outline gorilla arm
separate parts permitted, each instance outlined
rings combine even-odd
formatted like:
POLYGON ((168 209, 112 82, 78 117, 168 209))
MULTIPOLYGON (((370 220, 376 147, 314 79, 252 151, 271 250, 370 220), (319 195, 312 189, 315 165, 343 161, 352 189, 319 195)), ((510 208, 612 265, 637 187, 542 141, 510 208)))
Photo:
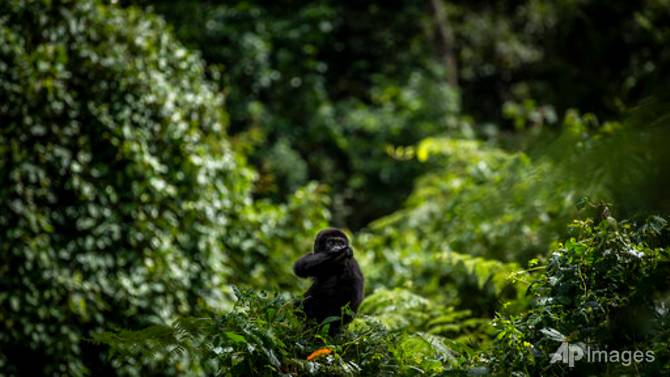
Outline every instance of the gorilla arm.
POLYGON ((344 260, 352 255, 352 254, 348 247, 347 250, 338 250, 326 252, 309 253, 300 258, 294 265, 294 273, 298 276, 304 278, 312 276, 322 275, 344 260))

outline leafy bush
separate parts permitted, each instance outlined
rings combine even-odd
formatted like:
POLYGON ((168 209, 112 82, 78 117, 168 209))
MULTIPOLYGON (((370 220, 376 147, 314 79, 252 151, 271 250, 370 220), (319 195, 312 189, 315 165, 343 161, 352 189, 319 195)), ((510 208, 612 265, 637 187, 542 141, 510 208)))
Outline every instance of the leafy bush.
POLYGON ((304 254, 312 250, 314 238, 319 230, 327 227, 329 223, 330 213, 327 209, 330 200, 324 187, 313 182, 298 189, 288 198, 286 203, 275 204, 267 200, 258 200, 243 207, 239 207, 236 212, 230 215, 231 219, 229 229, 221 240, 227 251, 227 271, 226 280, 228 284, 235 284, 245 287, 255 287, 259 289, 279 289, 283 291, 297 291, 296 279, 292 269, 292 262, 304 254))
MULTIPOLYGON (((641 120, 600 123, 594 115, 570 111, 565 114, 560 134, 535 138, 543 153, 510 151, 476 140, 443 136, 426 138, 413 147, 404 148, 404 158, 416 159, 429 167, 427 173, 417 179, 414 188, 403 208, 388 216, 377 220, 369 226, 369 233, 382 239, 366 238, 364 242, 402 250, 425 251, 430 254, 448 250, 505 262, 525 263, 536 256, 545 254, 546 246, 566 235, 568 222, 577 217, 577 205, 580 198, 591 197, 625 203, 635 202, 638 212, 646 213, 663 203, 654 186, 657 180, 665 180, 662 167, 667 161, 667 151, 656 142, 667 136, 669 128, 658 103, 646 110, 637 112, 637 116, 661 116, 652 127, 641 120), (644 199, 652 195, 656 200, 644 199)), ((626 205, 626 214, 632 216, 636 212, 626 205)), ((404 253, 403 258, 414 253, 404 253)))
POLYGON ((511 153, 487 146, 479 141, 447 138, 429 138, 418 144, 415 154, 418 159, 434 165, 436 169, 417 180, 415 192, 409 197, 406 207, 374 225, 372 229, 394 228, 416 233, 422 248, 429 250, 440 250, 451 249, 463 253, 506 261, 518 261, 522 263, 538 254, 542 253, 547 244, 561 233, 561 229, 574 213, 575 193, 568 186, 568 180, 562 180, 550 173, 553 165, 540 162, 534 163, 524 153, 511 153))
MULTIPOLYGON (((533 306, 519 314, 501 314, 493 324, 499 331, 493 342, 486 341, 491 332, 487 319, 472 318, 469 312, 455 310, 404 289, 378 289, 364 301, 358 316, 343 333, 334 338, 327 337, 327 328, 305 324, 293 301, 277 294, 238 292, 235 307, 221 314, 211 313, 203 317, 177 320, 172 326, 154 326, 144 330, 108 332, 96 335, 96 341, 111 345, 118 354, 117 361, 127 362, 171 350, 174 357, 185 355, 198 361, 204 374, 247 375, 296 374, 301 375, 413 375, 417 373, 455 375, 591 375, 609 372, 625 373, 631 367, 625 364, 584 363, 574 370, 565 364, 550 364, 551 355, 563 341, 582 347, 587 344, 595 349, 620 350, 642 350, 655 352, 655 363, 635 365, 636 370, 643 375, 659 375, 668 371, 670 360, 668 349, 668 299, 670 255, 667 250, 668 231, 667 220, 655 216, 645 222, 617 221, 605 212, 605 218, 596 224, 591 220, 576 220, 571 227, 575 237, 556 245, 545 265, 533 260, 533 281, 528 290, 533 306)), ((514 276, 528 278, 528 271, 519 271, 514 276)))
POLYGON ((455 351, 462 352, 463 356, 472 354, 474 349, 487 349, 494 331, 489 324, 489 318, 474 317, 471 310, 460 310, 439 303, 439 299, 431 300, 406 289, 397 288, 393 289, 379 288, 371 295, 365 299, 360 309, 361 313, 373 317, 388 329, 396 331, 401 331, 407 334, 426 334, 437 335, 455 351))
POLYGON ((472 256, 456 252, 448 248, 442 249, 425 248, 425 244, 411 231, 400 231, 390 226, 386 228, 380 228, 377 233, 365 233, 357 236, 357 243, 367 247, 359 258, 366 274, 366 285, 371 290, 387 287, 401 287, 412 291, 438 303, 471 311, 478 316, 490 316, 499 308, 501 301, 518 298, 524 290, 524 284, 511 284, 507 277, 521 268, 517 263, 505 263, 495 260, 472 256))
MULTIPOLYGON (((111 326, 132 328, 190 313, 203 306, 223 307, 230 299, 229 279, 248 283, 266 270, 252 268, 253 264, 279 257, 284 267, 285 249, 297 253, 327 219, 322 192, 315 184, 298 191, 286 205, 276 206, 250 200, 254 175, 240 156, 232 152, 225 134, 226 116, 221 95, 205 80, 202 61, 176 41, 160 19, 134 9, 123 10, 92 0, 55 2, 11 1, 0 4, 0 227, 0 273, 3 277, 0 298, 0 368, 10 375, 81 375, 89 371, 101 372, 111 367, 96 347, 82 343, 92 333, 111 326)), ((272 276, 254 284, 281 283, 272 276)), ((264 268, 276 266, 268 261, 264 268)))
POLYGON ((555 246, 543 266, 544 272, 538 275, 530 290, 534 306, 521 315, 501 317, 497 322, 499 329, 494 353, 490 361, 497 375, 594 375, 627 373, 633 369, 637 375, 663 375, 670 371, 670 354, 667 349, 670 333, 668 303, 670 260, 667 220, 660 217, 652 217, 645 222, 617 221, 605 211, 603 220, 576 220, 571 227, 575 237, 555 246), (584 349, 630 351, 655 351, 655 361, 651 363, 625 364, 622 358, 619 363, 575 362, 579 368, 572 368, 562 362, 553 365, 549 362, 562 341, 584 349))
MULTIPOLYGON (((359 317, 350 325, 349 329, 335 338, 327 337, 327 328, 315 325, 306 326, 301 313, 296 311, 295 302, 277 294, 257 293, 249 291, 236 291, 237 300, 232 310, 203 317, 179 319, 170 326, 156 325, 140 331, 123 331, 102 333, 95 336, 96 341, 111 345, 119 360, 133 360, 137 357, 151 357, 169 350, 173 356, 185 355, 200 361, 198 372, 208 375, 241 376, 300 375, 331 376, 388 376, 393 375, 410 376, 419 373, 435 374, 458 370, 458 362, 453 351, 447 346, 450 342, 442 337, 420 332, 412 333, 384 326, 383 320, 373 315, 359 317)), ((408 313, 407 307, 386 307, 385 312, 408 313)), ((380 294, 386 296, 382 301, 390 298, 388 291, 380 294)), ((374 295, 370 302, 377 301, 374 295)))

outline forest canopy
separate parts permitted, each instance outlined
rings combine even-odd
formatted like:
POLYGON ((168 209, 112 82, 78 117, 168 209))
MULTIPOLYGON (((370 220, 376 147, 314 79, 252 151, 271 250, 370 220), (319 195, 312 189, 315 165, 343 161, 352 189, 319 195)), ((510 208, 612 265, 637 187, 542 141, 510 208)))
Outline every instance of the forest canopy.
POLYGON ((476 375, 483 376, 662 375, 670 373, 670 190, 670 52, 670 3, 666 0, 627 2, 585 1, 390 1, 346 2, 142 0, 0 0, 0 376, 168 376, 353 376, 476 375), (333 226, 346 229, 365 277, 365 298, 353 322, 337 335, 328 334, 329 323, 305 323, 296 304, 309 283, 293 275, 292 262, 309 251, 318 231, 333 226))

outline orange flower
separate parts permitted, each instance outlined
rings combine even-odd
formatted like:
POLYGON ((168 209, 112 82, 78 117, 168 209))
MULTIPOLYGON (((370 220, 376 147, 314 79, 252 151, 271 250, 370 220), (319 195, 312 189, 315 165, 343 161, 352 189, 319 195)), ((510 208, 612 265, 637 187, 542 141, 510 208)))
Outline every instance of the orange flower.
POLYGON ((327 355, 333 352, 333 350, 329 348, 320 348, 311 353, 307 358, 308 361, 310 361, 314 359, 322 356, 327 355))

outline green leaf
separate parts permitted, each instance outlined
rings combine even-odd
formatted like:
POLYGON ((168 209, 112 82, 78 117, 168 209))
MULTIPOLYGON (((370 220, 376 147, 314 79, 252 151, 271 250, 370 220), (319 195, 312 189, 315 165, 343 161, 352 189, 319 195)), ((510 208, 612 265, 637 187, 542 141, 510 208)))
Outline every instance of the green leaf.
POLYGON ((228 331, 224 333, 226 334, 226 336, 232 341, 236 343, 248 343, 247 339, 243 336, 234 332, 228 331))

